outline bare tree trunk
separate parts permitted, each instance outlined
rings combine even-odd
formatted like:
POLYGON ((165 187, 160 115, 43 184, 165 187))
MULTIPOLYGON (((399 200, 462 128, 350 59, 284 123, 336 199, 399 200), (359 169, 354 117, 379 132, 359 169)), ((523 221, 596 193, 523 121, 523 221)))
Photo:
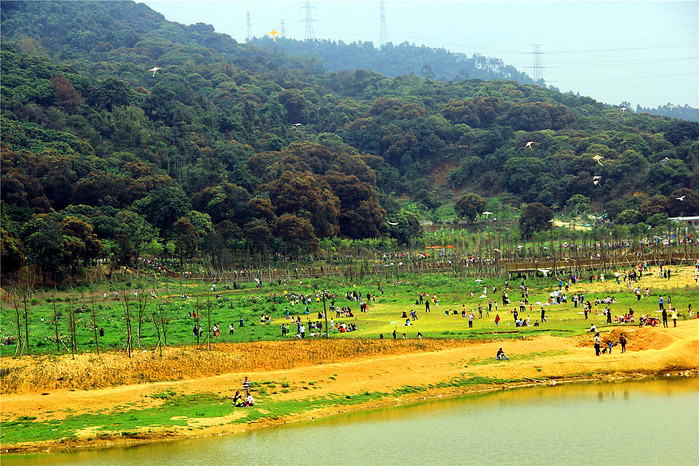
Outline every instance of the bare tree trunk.
POLYGON ((123 293, 124 312, 126 327, 126 340, 124 344, 126 348, 129 358, 131 358, 132 346, 132 337, 131 318, 130 314, 128 293, 125 290, 123 293))
POLYGON ((55 297, 55 292, 54 292, 52 301, 53 303, 53 319, 57 349, 57 353, 60 354, 60 346, 59 321, 59 316, 57 312, 55 297))
POLYGON ((21 312, 19 306, 19 302, 17 296, 15 295, 13 302, 14 307, 16 312, 17 338, 16 346, 15 348, 14 357, 21 357, 23 354, 25 348, 24 339, 22 335, 21 312))
POLYGON ((97 354, 99 355, 100 353, 99 342, 99 338, 97 326, 96 307, 96 305, 93 297, 91 301, 92 306, 91 307, 91 311, 93 331, 95 340, 97 354))
POLYGON ((30 353, 29 326, 29 320, 28 311, 27 298, 28 290, 26 290, 23 296, 24 314, 24 325, 25 335, 24 344, 26 348, 27 355, 31 354, 30 353))
POLYGON ((207 308, 207 326, 208 324, 207 337, 208 350, 210 353, 211 349, 211 329, 212 331, 211 322, 211 309, 212 305, 211 298, 210 296, 208 301, 207 308))
POLYGON ((68 307, 68 323, 69 331, 71 336, 70 347, 72 358, 75 359, 75 354, 77 350, 77 326, 75 314, 75 307, 68 307))

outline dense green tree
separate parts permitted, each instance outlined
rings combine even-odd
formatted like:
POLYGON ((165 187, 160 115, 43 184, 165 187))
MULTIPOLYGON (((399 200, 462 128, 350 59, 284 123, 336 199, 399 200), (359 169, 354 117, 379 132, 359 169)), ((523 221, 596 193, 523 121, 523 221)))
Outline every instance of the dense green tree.
POLYGON ((287 252, 296 255, 313 253, 318 249, 319 241, 314 232, 313 224, 307 219, 286 213, 277 218, 274 226, 275 236, 281 238, 287 252))
POLYGON ((627 209, 619 213, 614 219, 614 223, 622 225, 630 225, 638 223, 643 220, 643 215, 638 210, 632 209, 627 209))
POLYGON ((180 217, 173 225, 173 230, 177 236, 175 240, 176 252, 181 264, 184 264, 185 260, 190 259, 194 256, 198 248, 199 240, 199 235, 196 229, 189 219, 185 217, 180 217))
POLYGON ((548 230, 551 226, 551 222, 553 219, 553 210, 550 208, 540 203, 535 202, 526 205, 522 210, 519 221, 519 226, 520 232, 523 238, 530 238, 533 233, 548 230))
POLYGON ((61 224, 55 216, 47 214, 36 215, 23 226, 21 238, 23 247, 26 253, 28 263, 37 266, 41 274, 45 286, 47 279, 57 279, 59 274, 65 252, 61 224))
POLYGON ((186 195, 181 189, 173 187, 161 187, 151 193, 145 198, 133 203, 136 210, 143 215, 154 226, 159 229, 164 238, 169 238, 173 236, 173 225, 180 217, 187 216, 190 210, 190 205, 189 200, 186 195))
POLYGON ((484 212, 487 204, 486 200, 474 193, 468 193, 460 198, 455 204, 454 208, 458 216, 462 218, 465 218, 472 222, 476 219, 476 217, 484 212))

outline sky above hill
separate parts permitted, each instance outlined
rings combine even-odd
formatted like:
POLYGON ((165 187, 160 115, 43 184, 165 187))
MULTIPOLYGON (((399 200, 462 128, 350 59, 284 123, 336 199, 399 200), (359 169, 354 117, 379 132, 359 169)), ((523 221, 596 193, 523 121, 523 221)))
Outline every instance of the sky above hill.
MULTIPOLYGON (((470 56, 475 53, 499 58, 534 77, 535 57, 540 59, 541 71, 545 82, 564 92, 571 90, 609 104, 617 105, 626 102, 652 108, 668 105, 699 107, 699 2, 695 0, 679 1, 467 1, 385 0, 384 8, 387 39, 395 44, 405 42, 443 48, 470 56), (534 44, 540 44, 536 54, 534 44)), ((188 24, 201 22, 213 25, 217 32, 228 34, 241 43, 247 37, 247 15, 249 11, 252 36, 261 37, 272 30, 283 31, 286 37, 303 40, 307 31, 305 0, 210 1, 176 0, 152 0, 143 2, 172 21, 188 24)), ((333 0, 310 1, 314 38, 346 41, 371 41, 378 46, 380 39, 380 0, 337 1, 333 0)))

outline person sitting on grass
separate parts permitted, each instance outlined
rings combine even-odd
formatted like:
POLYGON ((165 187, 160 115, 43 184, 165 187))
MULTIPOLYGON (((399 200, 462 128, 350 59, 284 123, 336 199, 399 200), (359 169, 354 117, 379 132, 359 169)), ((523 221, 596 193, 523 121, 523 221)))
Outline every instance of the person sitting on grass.
POLYGON ((253 406, 255 403, 255 401, 250 392, 246 392, 247 395, 244 402, 247 407, 253 406))
POLYGON ((240 391, 236 391, 236 392, 233 398, 233 402, 234 406, 238 407, 242 407, 246 405, 245 404, 242 396, 240 393, 240 391))
POLYGON ((505 359, 510 360, 504 352, 502 348, 499 348, 499 349, 496 355, 496 359, 501 360, 505 359))

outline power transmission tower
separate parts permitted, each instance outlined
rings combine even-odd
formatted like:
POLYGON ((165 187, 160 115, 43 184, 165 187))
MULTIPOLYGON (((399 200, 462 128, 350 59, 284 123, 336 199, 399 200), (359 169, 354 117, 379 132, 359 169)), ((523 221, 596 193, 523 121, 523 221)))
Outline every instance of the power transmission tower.
POLYGON ((384 0, 380 0, 380 28, 379 43, 380 47, 386 44, 388 40, 388 36, 386 22, 385 11, 384 0))
POLYGON ((313 22, 316 21, 312 19, 312 9, 315 9, 315 7, 311 7, 310 0, 306 0, 305 7, 301 8, 305 8, 305 20, 302 20, 306 23, 305 34, 305 40, 314 40, 315 38, 313 28, 313 22))
POLYGON ((281 36, 285 38, 286 37, 285 30, 285 23, 283 19, 280 21, 281 25, 281 36))
POLYGON ((250 16, 250 12, 248 10, 247 13, 247 31, 246 42, 249 42, 252 38, 252 28, 250 16))
POLYGON ((531 68, 533 69, 533 78, 536 83, 539 83, 543 81, 543 67, 541 61, 541 57, 542 53, 540 48, 542 44, 531 44, 534 49, 532 53, 533 59, 533 64, 531 68))

